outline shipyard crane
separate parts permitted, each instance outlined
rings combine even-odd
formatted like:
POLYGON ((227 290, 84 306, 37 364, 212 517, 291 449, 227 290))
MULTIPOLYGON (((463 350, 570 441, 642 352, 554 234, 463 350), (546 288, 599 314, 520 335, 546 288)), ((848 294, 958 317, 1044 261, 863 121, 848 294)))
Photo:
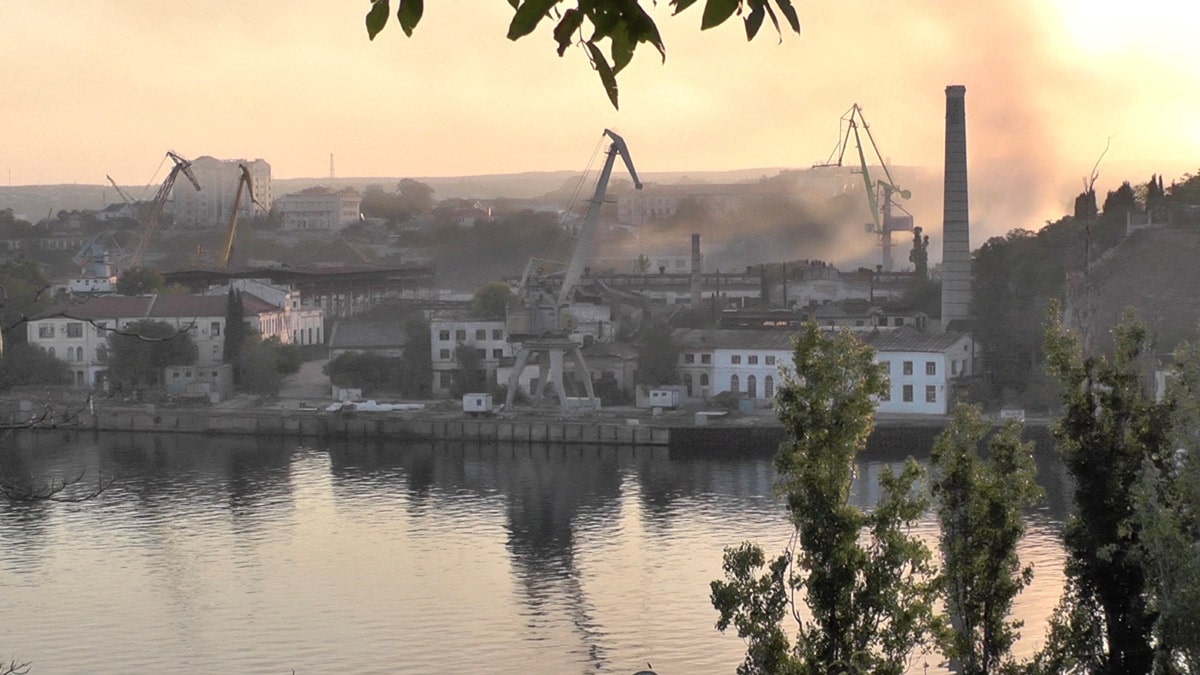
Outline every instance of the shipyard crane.
POLYGON ((157 228, 165 203, 170 196, 175 182, 181 173, 188 179, 197 192, 201 187, 191 169, 191 162, 169 150, 165 155, 173 161, 174 165, 150 202, 143 204, 139 212, 138 221, 139 225, 134 248, 122 266, 123 271, 137 267, 141 262, 153 234, 157 228))
POLYGON ((875 235, 882 249, 882 270, 891 272, 894 267, 892 251, 893 246, 892 233, 899 231, 911 231, 913 227, 913 216, 895 202, 894 196, 907 200, 912 196, 910 192, 897 186, 886 163, 880 153, 860 106, 856 102, 841 118, 838 143, 830 157, 824 164, 815 164, 813 168, 833 166, 841 167, 852 134, 855 142, 872 221, 866 225, 867 231, 875 235), (860 128, 865 134, 887 180, 872 180, 860 128), (893 214, 893 208, 900 210, 903 214, 893 214), (837 156, 836 162, 832 161, 833 155, 837 156))
POLYGON ((506 318, 509 340, 520 344, 508 386, 506 408, 511 409, 523 370, 534 361, 539 368, 538 391, 530 393, 533 398, 542 398, 549 388, 558 395, 561 409, 566 410, 567 398, 563 382, 563 361, 569 356, 577 366, 586 391, 589 405, 595 406, 595 398, 590 376, 580 349, 581 344, 571 339, 569 311, 575 292, 583 273, 613 168, 618 155, 622 158, 636 188, 642 187, 625 141, 613 131, 605 129, 603 134, 610 140, 606 158, 582 224, 578 229, 577 240, 570 260, 561 276, 561 283, 556 284, 544 268, 549 261, 533 258, 527 264, 517 294, 517 299, 509 309, 506 318))
POLYGON ((137 203, 123 188, 121 188, 111 176, 106 174, 106 178, 110 183, 115 188, 119 195, 126 204, 132 207, 135 207, 137 203))
POLYGON ((243 164, 239 164, 240 174, 228 225, 222 247, 219 263, 219 268, 227 268, 235 235, 237 221, 242 195, 244 189, 252 204, 263 210, 264 206, 255 198, 253 191, 253 181, 249 169, 243 164))

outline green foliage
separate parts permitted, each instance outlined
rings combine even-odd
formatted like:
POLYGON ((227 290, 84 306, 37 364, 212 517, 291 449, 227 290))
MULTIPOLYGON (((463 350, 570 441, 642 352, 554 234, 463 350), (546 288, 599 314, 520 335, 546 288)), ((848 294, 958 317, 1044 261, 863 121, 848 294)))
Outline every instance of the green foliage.
POLYGON ((115 289, 118 294, 131 296, 157 294, 167 291, 167 285, 157 269, 150 267, 137 267, 125 271, 118 279, 115 289))
POLYGON ((107 339, 109 355, 109 375, 112 380, 137 385, 144 383, 152 385, 157 384, 163 368, 174 365, 188 365, 196 363, 197 348, 187 331, 178 329, 165 322, 149 320, 142 320, 123 327, 120 333, 109 331, 107 339))
POLYGON ((48 355, 39 348, 26 343, 9 344, 0 354, 0 391, 7 390, 14 386, 29 385, 53 385, 68 384, 72 381, 68 365, 63 361, 48 355))
POLYGON ((493 282, 483 286, 476 291, 468 308, 468 316, 474 318, 492 319, 505 317, 509 301, 513 300, 514 296, 508 285, 502 282, 493 282))
POLYGON ((302 362, 300 351, 295 344, 283 344, 276 335, 263 342, 274 350, 274 358, 277 372, 284 376, 296 374, 300 369, 302 362))
POLYGON ((451 389, 452 396, 460 397, 468 393, 483 392, 490 391, 486 379, 486 371, 482 368, 481 359, 474 346, 459 343, 455 350, 455 357, 457 368, 451 389))
POLYGON ((1160 464, 1168 446, 1169 406, 1155 403, 1141 388, 1147 329, 1128 312, 1114 331, 1115 349, 1112 359, 1084 354, 1078 336, 1063 328, 1055 305, 1045 332, 1046 366, 1063 387, 1064 414, 1053 427, 1056 444, 1075 483, 1075 512, 1064 530, 1064 542, 1068 555, 1065 571, 1075 591, 1063 599, 1079 606, 1065 608, 1062 615, 1076 621, 1069 635, 1094 637, 1098 643, 1074 645, 1071 652, 1096 660, 1079 664, 1084 668, 1097 668, 1106 673, 1149 673, 1154 655, 1150 637, 1155 618, 1148 602, 1149 581, 1141 563, 1141 529, 1134 526, 1134 484, 1145 462, 1160 464))
POLYGON ((400 180, 393 192, 385 192, 382 186, 376 185, 367 186, 360 204, 360 210, 364 216, 383 219, 393 225, 405 222, 418 215, 431 211, 433 207, 435 190, 426 184, 410 178, 400 180))
POLYGON ((1141 536, 1143 563, 1149 582, 1149 608, 1156 616, 1153 629, 1155 652, 1155 672, 1173 672, 1200 673, 1200 612, 1200 558, 1195 551, 1200 538, 1200 342, 1182 344, 1175 353, 1175 375, 1168 388, 1168 400, 1172 403, 1170 448, 1176 448, 1175 453, 1159 462, 1144 460, 1134 491, 1135 507, 1133 521, 1141 536))
POLYGON ((795 340, 796 375, 788 374, 776 400, 778 415, 790 435, 774 461, 796 534, 784 553, 768 563, 760 548, 751 544, 725 550, 726 581, 712 581, 712 601, 720 616, 717 626, 722 631, 733 625, 749 647, 738 673, 903 673, 912 650, 934 632, 931 551, 910 531, 929 504, 913 490, 923 473, 911 458, 899 476, 886 470, 880 478, 882 497, 874 510, 867 514, 849 503, 854 457, 865 444, 873 425, 874 398, 886 390, 886 378, 871 349, 848 332, 826 337, 810 321, 795 340), (779 624, 789 612, 798 627, 794 645, 779 624), (798 592, 811 618, 792 604, 798 592))
POLYGON ((236 365, 238 375, 237 388, 241 391, 267 396, 274 396, 279 393, 283 376, 281 369, 281 346, 277 339, 263 340, 258 334, 251 334, 243 341, 236 365))
POLYGON ((323 368, 323 372, 329 377, 332 384, 339 387, 353 387, 372 392, 384 391, 393 389, 398 379, 398 359, 390 358, 377 354, 362 352, 344 352, 328 362, 323 368))
MULTIPOLYGON (((548 18, 555 22, 552 33, 560 58, 572 44, 582 45, 593 68, 597 73, 612 105, 618 108, 618 91, 616 76, 630 63, 639 44, 647 43, 655 48, 665 61, 665 46, 654 21, 637 0, 508 0, 515 12, 506 32, 509 40, 517 40, 532 33, 543 19, 548 18), (600 45, 608 39, 608 56, 600 45)), ((800 33, 799 19, 791 0, 706 0, 701 19, 701 29, 706 30, 722 24, 735 14, 743 15, 747 39, 754 39, 766 16, 770 18, 777 32, 783 35, 776 8, 792 31, 800 33)), ((423 15, 423 0, 397 0, 397 20, 405 34, 410 36, 423 15)), ((373 0, 364 22, 371 40, 387 25, 391 12, 391 0, 373 0)), ((696 0, 671 0, 675 15, 693 5, 696 0)))
POLYGON ((422 314, 417 313, 410 316, 404 323, 407 340, 399 363, 399 391, 404 395, 409 397, 426 398, 432 395, 432 362, 431 341, 429 324, 422 314))
POLYGON ((237 378, 237 364, 239 364, 243 346, 247 336, 247 328, 244 322, 244 307, 242 303, 240 291, 231 287, 228 293, 225 314, 225 333, 223 337, 223 362, 235 364, 235 382, 237 378))
POLYGON ((671 326, 663 322, 648 322, 642 325, 639 341, 637 372, 637 382, 644 385, 655 386, 678 383, 678 364, 680 349, 673 339, 671 326))
POLYGON ((1022 623, 1006 619, 1014 599, 1032 578, 1032 567, 1021 568, 1015 547, 1025 531, 1022 509, 1035 503, 1041 492, 1036 483, 1036 470, 1032 458, 1032 444, 1020 443, 1020 423, 1010 422, 989 442, 988 462, 978 458, 978 448, 988 429, 977 408, 960 404, 955 408, 950 426, 938 437, 930 457, 939 474, 932 486, 942 531, 943 570, 938 585, 952 627, 944 643, 944 654, 959 661, 960 672, 969 675, 992 674, 1011 661, 1010 650, 1022 623))
POLYGON ((0 263, 0 327, 3 331, 3 339, 12 344, 25 342, 26 338, 24 323, 26 317, 33 315, 47 308, 51 302, 47 292, 49 282, 40 265, 32 260, 21 258, 16 258, 0 263))
POLYGON ((913 240, 912 249, 910 250, 909 259, 914 265, 915 275, 919 280, 924 281, 928 279, 928 255, 929 235, 922 236, 922 228, 918 227, 913 228, 913 240))

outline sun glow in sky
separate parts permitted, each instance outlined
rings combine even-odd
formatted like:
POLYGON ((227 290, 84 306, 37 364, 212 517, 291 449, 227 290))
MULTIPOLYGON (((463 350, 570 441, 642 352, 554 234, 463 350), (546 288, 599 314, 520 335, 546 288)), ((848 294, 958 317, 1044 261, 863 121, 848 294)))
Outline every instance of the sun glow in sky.
POLYGON ((1172 179, 1200 164, 1200 55, 1188 33, 1200 21, 1200 10, 1188 2, 1111 3, 1079 0, 962 3, 945 0, 796 2, 804 32, 777 40, 768 24, 754 42, 746 43, 739 19, 701 34, 699 7, 671 17, 668 2, 650 8, 668 46, 665 64, 646 46, 620 77, 622 110, 613 111, 580 48, 557 58, 548 24, 515 44, 503 36, 512 11, 505 2, 430 2, 414 37, 406 39, 394 23, 371 43, 362 24, 367 4, 319 0, 183 3, 114 0, 94 3, 5 3, 1 5, 0 172, 10 172, 12 185, 70 182, 102 184, 107 173, 126 185, 148 183, 167 148, 189 157, 266 158, 280 178, 326 175, 332 152, 339 176, 437 176, 584 168, 603 127, 623 132, 641 172, 808 166, 826 158, 836 139, 838 117, 855 101, 863 106, 882 151, 895 165, 942 166, 944 86, 966 84, 974 213, 1021 201, 1002 217, 1027 228, 1064 212, 1110 136, 1099 188, 1110 189, 1122 178, 1141 182, 1157 171, 1172 179))

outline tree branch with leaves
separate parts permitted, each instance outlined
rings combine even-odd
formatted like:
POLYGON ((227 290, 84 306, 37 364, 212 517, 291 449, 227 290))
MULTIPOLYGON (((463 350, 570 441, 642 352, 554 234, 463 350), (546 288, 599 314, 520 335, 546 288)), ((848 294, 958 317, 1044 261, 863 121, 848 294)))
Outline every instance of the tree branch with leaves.
MULTIPOLYGON (((513 41, 529 36, 546 18, 553 24, 552 33, 558 55, 562 57, 570 46, 577 45, 583 49, 591 67, 596 71, 613 107, 619 108, 617 76, 632 60, 638 45, 651 45, 665 62, 666 46, 653 19, 638 0, 508 0, 514 11, 506 35, 513 41)), ((783 22, 795 33, 800 34, 800 20, 791 0, 705 0, 701 18, 701 30, 707 30, 723 24, 736 15, 742 17, 748 41, 755 37, 768 17, 782 39, 783 22)), ((424 0, 395 0, 397 22, 404 33, 410 37, 424 15, 424 0)), ((365 22, 369 38, 373 40, 387 25, 392 14, 393 0, 372 0, 365 22)), ((697 0, 669 0, 675 16, 696 4, 697 0)))

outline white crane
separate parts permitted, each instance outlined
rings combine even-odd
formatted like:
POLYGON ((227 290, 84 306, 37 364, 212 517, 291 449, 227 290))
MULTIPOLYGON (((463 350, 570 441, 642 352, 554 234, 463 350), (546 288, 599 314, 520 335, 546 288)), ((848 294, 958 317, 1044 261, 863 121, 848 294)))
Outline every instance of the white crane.
POLYGON ((561 284, 552 283, 541 266, 545 261, 534 258, 527 265, 518 290, 518 306, 511 307, 506 316, 509 339, 520 344, 508 387, 506 407, 511 409, 515 392, 524 369, 534 361, 539 367, 538 391, 530 392, 533 398, 542 398, 550 388, 559 398, 561 408, 565 411, 567 398, 563 383, 563 364, 568 356, 575 362, 584 385, 589 403, 594 406, 595 397, 589 372, 580 350, 581 345, 570 338, 569 309, 588 257, 599 214, 617 156, 622 158, 636 188, 643 188, 623 137, 605 128, 604 133, 611 142, 583 223, 580 227, 572 256, 562 276, 561 284))

